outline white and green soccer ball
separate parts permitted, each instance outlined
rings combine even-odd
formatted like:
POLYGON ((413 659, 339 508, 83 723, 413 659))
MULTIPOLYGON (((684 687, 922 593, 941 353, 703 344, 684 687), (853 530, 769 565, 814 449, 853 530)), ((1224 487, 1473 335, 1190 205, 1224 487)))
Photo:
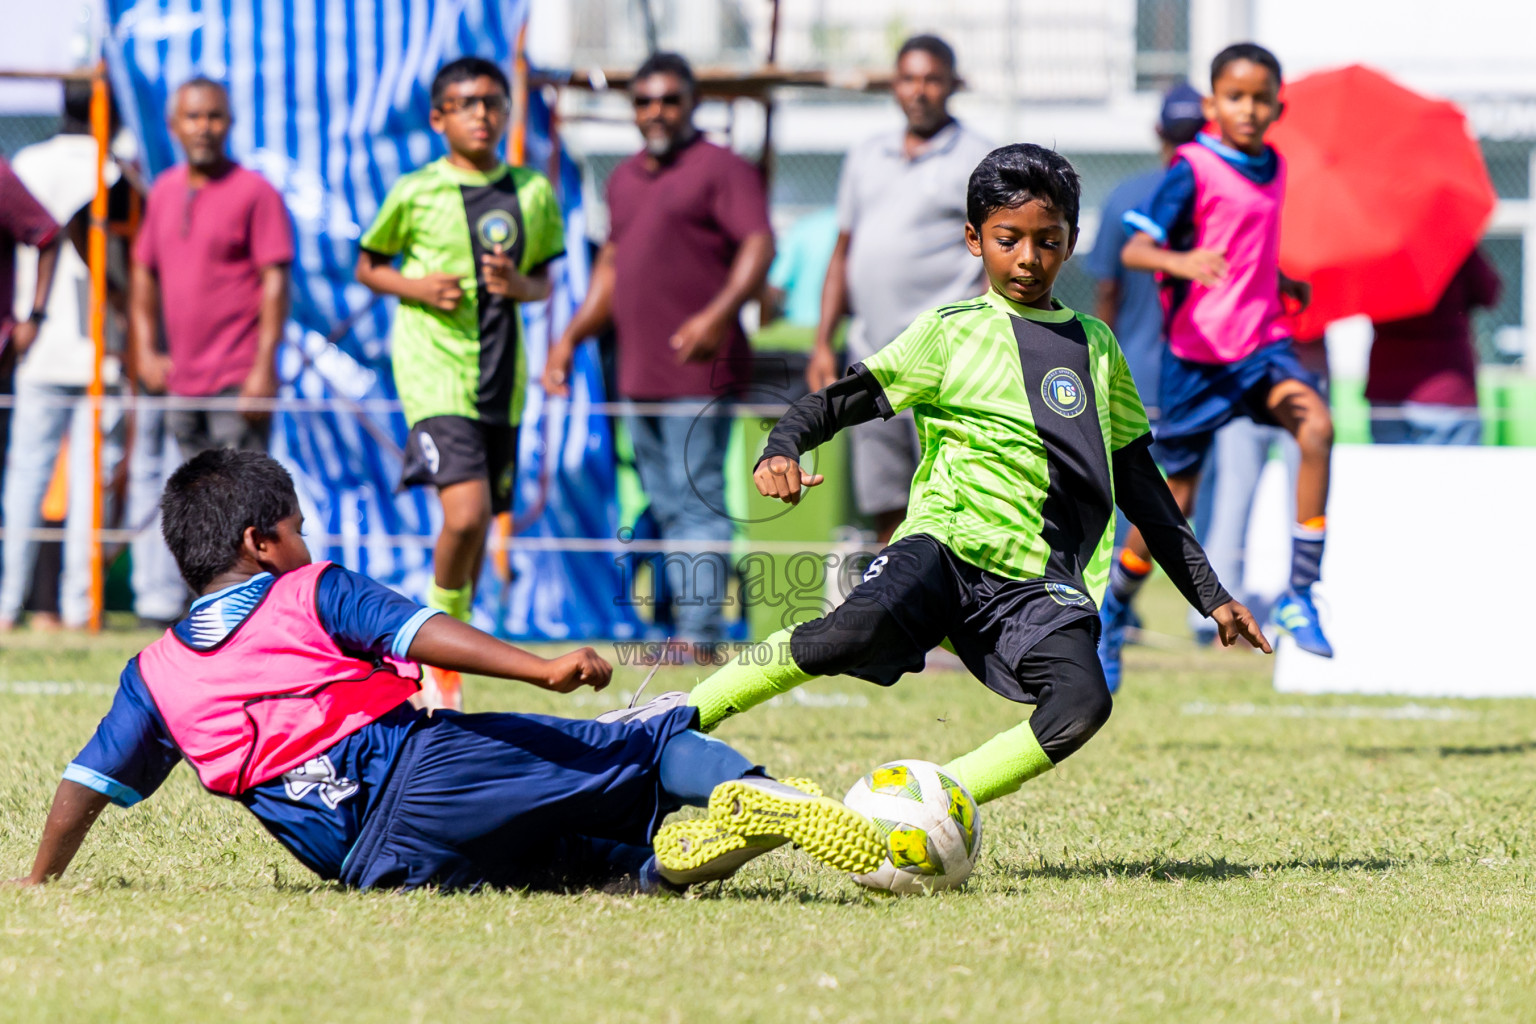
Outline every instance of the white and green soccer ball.
POLYGON ((871 888, 901 894, 931 892, 958 887, 969 877, 981 852, 982 830, 977 803, 961 783, 932 762, 908 759, 885 763, 860 779, 844 798, 845 805, 873 821, 887 841, 887 859, 874 873, 853 876, 856 882, 871 888))

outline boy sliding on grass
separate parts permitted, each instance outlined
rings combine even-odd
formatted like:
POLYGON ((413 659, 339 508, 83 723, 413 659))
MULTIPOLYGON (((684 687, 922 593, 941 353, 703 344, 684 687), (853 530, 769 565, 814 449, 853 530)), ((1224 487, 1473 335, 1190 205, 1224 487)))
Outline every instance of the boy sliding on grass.
POLYGON ((1104 587, 1113 537, 1114 504, 1139 526, 1187 600, 1216 621, 1224 645, 1241 638, 1269 650, 1249 611, 1222 590, 1151 458, 1147 422, 1124 357, 1107 326, 1052 299, 1053 282, 1077 241, 1079 178, 1056 152, 1026 144, 996 149, 975 169, 968 183, 966 241, 981 259, 991 287, 984 296, 924 313, 899 338, 830 386, 794 403, 771 433, 753 478, 760 492, 792 503, 823 478, 803 471, 798 458, 850 425, 913 409, 923 446, 907 518, 843 604, 824 617, 769 637, 770 657, 749 651, 695 688, 686 700, 698 708, 704 730, 818 675, 847 674, 886 686, 924 666, 925 655, 947 637, 969 670, 1000 696, 1037 705, 1032 717, 947 766, 981 803, 1012 792, 1083 745, 1108 719, 1112 700, 1095 652, 1098 622, 1094 599, 1104 587))
MULTIPOLYGON (((1267 129, 1280 115, 1281 68, 1273 53, 1250 42, 1227 47, 1212 60, 1212 96, 1204 100, 1204 115, 1219 128, 1220 138, 1203 133, 1183 147, 1145 208, 1125 213, 1126 227, 1135 232, 1121 253, 1126 268, 1160 273, 1169 339, 1160 376, 1160 416, 1155 451, 1176 500, 1187 515, 1193 510, 1202 462, 1218 429, 1238 415, 1283 427, 1297 439, 1300 451, 1290 588, 1273 607, 1274 622, 1302 649, 1327 658, 1334 653, 1320 625, 1310 588, 1320 575, 1333 429, 1328 405, 1318 392, 1318 379, 1300 363, 1282 317, 1282 293, 1305 305, 1309 287, 1285 277, 1279 270, 1279 227, 1285 180, 1284 160, 1263 141, 1267 129)), ((1102 662, 1107 675, 1118 683, 1129 603, 1151 570, 1150 556, 1165 564, 1134 530, 1113 567, 1103 609, 1102 662)))
MULTIPOLYGON (((550 182, 538 172, 504 163, 498 153, 509 110, 509 86, 502 71, 489 61, 468 56, 444 66, 433 80, 431 124, 446 140, 449 154, 403 177, 393 186, 361 243, 356 279, 376 292, 401 298, 393 328, 392 357, 396 385, 410 427, 401 484, 435 486, 443 510, 443 526, 434 551, 434 581, 427 604, 467 623, 491 517, 511 510, 526 373, 519 303, 546 299, 550 291, 547 264, 565 253, 562 215, 550 182)), ((454 709, 461 707, 460 677, 437 668, 428 668, 428 699, 454 709)))
POLYGON ((620 712, 592 722, 535 715, 434 713, 414 708, 416 659, 461 671, 521 680, 558 693, 608 684, 612 668, 589 647, 545 661, 330 563, 311 564, 291 478, 265 455, 224 449, 201 453, 173 474, 162 503, 163 533, 187 582, 198 595, 188 616, 126 665, 111 709, 59 784, 30 876, 18 881, 39 884, 62 874, 105 805, 131 806, 154 792, 183 757, 209 792, 241 801, 285 848, 319 876, 359 887, 621 884, 646 891, 725 877, 750 858, 791 840, 839 870, 872 871, 885 855, 874 826, 805 782, 777 783, 725 744, 699 734, 694 709, 620 712), (709 816, 655 829, 662 817, 686 803, 710 808, 709 816))

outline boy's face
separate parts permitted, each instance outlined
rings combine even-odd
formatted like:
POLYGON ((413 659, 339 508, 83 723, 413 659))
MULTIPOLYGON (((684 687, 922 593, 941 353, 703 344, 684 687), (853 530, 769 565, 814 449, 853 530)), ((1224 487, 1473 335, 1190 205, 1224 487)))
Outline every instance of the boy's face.
POLYGON ((1032 199, 1015 208, 1000 208, 988 216, 979 232, 968 222, 965 229, 967 244, 972 254, 981 257, 991 288, 1015 302, 1049 310, 1054 280, 1075 247, 1076 233, 1069 227, 1064 212, 1040 199, 1032 199))
POLYGON ((247 543, 253 546, 257 562, 263 570, 279 575, 310 564, 312 557, 302 535, 303 518, 300 512, 278 521, 273 535, 269 537, 256 535, 253 527, 247 530, 247 543))
POLYGON ((1213 95, 1203 100, 1203 114, 1218 126, 1224 143, 1250 155, 1260 155, 1264 148, 1264 135, 1281 113, 1283 107, 1278 98, 1279 84, 1267 67, 1249 60, 1236 60, 1226 65, 1213 83, 1213 95))
POLYGON ((445 87, 441 100, 430 113, 430 126, 444 136, 450 150, 480 163, 493 157, 506 129, 509 106, 508 96, 498 83, 487 75, 452 83, 445 87))

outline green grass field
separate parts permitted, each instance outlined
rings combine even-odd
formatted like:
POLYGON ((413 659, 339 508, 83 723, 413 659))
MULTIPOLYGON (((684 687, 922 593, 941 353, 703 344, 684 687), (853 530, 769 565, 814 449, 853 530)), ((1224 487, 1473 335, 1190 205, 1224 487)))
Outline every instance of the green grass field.
MULTIPOLYGON (((785 849, 755 862, 735 880, 686 900, 518 894, 354 893, 316 881, 235 805, 202 795, 183 766, 150 801, 105 813, 66 880, 45 889, 0 889, 0 1021, 893 1021, 967 1020, 1284 1021, 1528 1021, 1536 1017, 1536 882, 1531 819, 1536 762, 1536 702, 1305 698, 1274 694, 1264 658, 1179 647, 1130 651, 1127 686, 1105 731, 1063 767, 983 810, 986 849, 965 890, 926 899, 878 899, 785 849)), ((902 755, 943 761, 1017 720, 1018 710, 962 675, 928 672, 888 692, 840 678, 725 724, 720 735, 780 773, 809 774, 839 792, 877 762, 902 755)), ((108 706, 121 662, 147 637, 122 634, 86 642, 24 636, 7 644, 0 666, 0 872, 24 874, 57 776, 108 706)), ((505 683, 475 682, 471 709, 560 710, 585 717, 627 698, 642 670, 621 667, 608 694, 560 699, 505 683)), ((686 689, 694 673, 667 669, 653 684, 686 689)), ((1176 616, 1166 589, 1153 602, 1164 625, 1176 616)))

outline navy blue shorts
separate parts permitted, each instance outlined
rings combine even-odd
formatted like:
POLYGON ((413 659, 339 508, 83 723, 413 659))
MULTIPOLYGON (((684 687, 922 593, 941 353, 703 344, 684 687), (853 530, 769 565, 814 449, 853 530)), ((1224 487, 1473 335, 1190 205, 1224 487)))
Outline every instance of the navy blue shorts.
POLYGON ((1180 359, 1165 347, 1162 360, 1159 397, 1160 419, 1154 430, 1153 456, 1168 476, 1178 476, 1197 471, 1211 445, 1216 431, 1234 418, 1245 416, 1260 424, 1278 425, 1267 409, 1266 400, 1273 387, 1286 380, 1297 380, 1319 390, 1320 379, 1302 363, 1288 338, 1260 348, 1242 360, 1229 364, 1207 364, 1180 359))
POLYGON ((434 713, 406 742, 385 790, 342 869, 342 882, 356 887, 410 888, 431 884, 451 889, 480 886, 545 887, 586 884, 631 871, 650 853, 649 843, 663 816, 679 808, 663 793, 659 780, 660 756, 668 741, 696 724, 696 709, 687 706, 643 722, 611 724, 538 715, 434 713))

